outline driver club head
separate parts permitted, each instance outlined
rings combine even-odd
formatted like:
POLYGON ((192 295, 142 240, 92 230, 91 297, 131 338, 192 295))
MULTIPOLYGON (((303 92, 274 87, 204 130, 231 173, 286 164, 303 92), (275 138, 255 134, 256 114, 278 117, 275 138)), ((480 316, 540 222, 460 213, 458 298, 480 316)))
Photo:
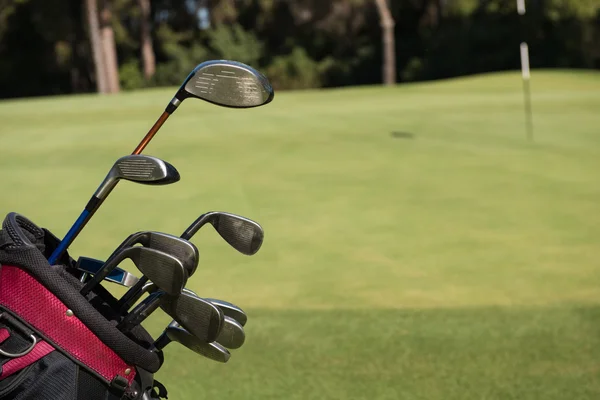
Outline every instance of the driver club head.
POLYGON ((220 106, 234 108, 248 108, 261 106, 270 103, 274 97, 274 91, 268 79, 260 72, 248 65, 239 62, 226 60, 210 60, 197 65, 188 76, 171 102, 172 106, 176 107, 185 99, 191 97, 201 99, 220 106))
POLYGON ((230 213, 217 211, 213 211, 201 215, 189 226, 180 237, 189 240, 203 225, 210 223, 223 239, 234 248, 244 255, 252 255, 256 254, 262 245, 264 238, 264 232, 261 226, 256 222, 244 217, 230 213))

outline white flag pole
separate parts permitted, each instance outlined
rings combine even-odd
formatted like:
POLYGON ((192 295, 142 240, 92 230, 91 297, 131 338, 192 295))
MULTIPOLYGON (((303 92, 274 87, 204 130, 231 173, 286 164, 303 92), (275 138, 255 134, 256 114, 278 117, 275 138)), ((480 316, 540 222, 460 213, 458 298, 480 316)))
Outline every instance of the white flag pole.
MULTIPOLYGON (((523 84, 525 113, 527 134, 529 140, 533 141, 533 128, 531 104, 530 83, 530 74, 529 51, 528 46, 526 42, 522 42, 520 46, 521 67, 523 84)), ((525 0, 517 0, 517 10, 519 15, 524 15, 526 11, 525 4, 525 0)))

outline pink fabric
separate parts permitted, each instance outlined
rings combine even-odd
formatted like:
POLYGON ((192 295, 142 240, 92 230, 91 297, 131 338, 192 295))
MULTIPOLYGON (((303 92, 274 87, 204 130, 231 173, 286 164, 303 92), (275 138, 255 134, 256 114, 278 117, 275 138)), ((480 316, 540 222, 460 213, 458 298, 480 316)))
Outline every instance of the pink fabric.
POLYGON ((10 337, 10 333, 9 333, 8 329, 4 328, 1 328, 0 331, 0 343, 2 343, 10 337))
POLYGON ((0 303, 22 318, 42 333, 62 349, 110 382, 118 375, 125 378, 131 383, 135 376, 135 368, 127 364, 112 350, 107 346, 75 316, 67 317, 66 312, 68 308, 52 293, 25 271, 17 267, 4 265, 0 270, 0 303), (126 368, 130 370, 129 376, 125 374, 126 368))
POLYGON ((55 350, 52 346, 46 342, 40 340, 35 346, 29 353, 24 356, 18 358, 12 359, 4 364, 2 367, 2 370, 0 374, 0 380, 5 378, 25 368, 55 350))

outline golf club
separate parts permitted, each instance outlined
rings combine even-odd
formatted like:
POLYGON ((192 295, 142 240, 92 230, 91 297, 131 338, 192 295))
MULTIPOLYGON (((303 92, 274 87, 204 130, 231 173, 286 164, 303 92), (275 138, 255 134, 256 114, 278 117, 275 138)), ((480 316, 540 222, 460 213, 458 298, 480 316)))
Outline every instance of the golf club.
POLYGON ((224 324, 224 314, 219 308, 211 303, 196 296, 184 292, 177 295, 171 295, 162 291, 156 284, 158 290, 151 292, 149 296, 141 302, 119 323, 118 327, 121 331, 126 332, 130 330, 134 326, 138 325, 159 307, 193 335, 206 342, 211 342, 215 341, 221 332, 224 324))
MULTIPOLYGON (((188 278, 195 272, 198 265, 199 255, 198 249, 195 245, 188 241, 175 236, 160 232, 142 231, 130 235, 113 253, 113 255, 124 248, 139 244, 146 247, 162 251, 172 255, 180 260, 186 270, 188 278)), ((127 309, 136 301, 131 301, 135 296, 144 286, 148 281, 147 277, 142 276, 137 283, 126 292, 119 300, 117 304, 120 310, 127 309)))
MULTIPOLYGON (((183 288, 182 293, 187 293, 200 298, 211 303, 220 308, 224 315, 224 316, 232 318, 238 322, 243 327, 247 322, 248 317, 244 311, 239 307, 229 302, 222 300, 211 298, 203 298, 199 296, 193 291, 187 288, 183 288)), ((148 281, 132 300, 133 304, 146 293, 153 293, 158 289, 154 283, 148 281)))
POLYGON ((187 280, 187 273, 180 260, 170 254, 146 247, 137 246, 124 249, 109 259, 104 265, 84 286, 80 291, 82 295, 86 295, 107 276, 121 262, 126 259, 131 259, 137 268, 154 283, 161 290, 173 295, 180 294, 187 280))
MULTIPOLYGON (((101 269, 104 264, 104 262, 100 260, 88 257, 82 257, 77 258, 76 267, 77 269, 83 272, 80 282, 85 283, 86 278, 90 275, 94 275, 101 269)), ((132 287, 140 280, 136 276, 120 268, 116 267, 104 278, 108 281, 127 287, 132 287)))
POLYGON ((214 60, 204 62, 196 66, 188 76, 162 114, 136 148, 132 154, 140 154, 152 139, 168 118, 186 98, 197 98, 219 106, 234 108, 248 108, 262 106, 272 101, 274 97, 273 88, 265 76, 250 66, 238 62, 225 60, 214 60))
MULTIPOLYGON (((217 299, 209 298, 203 298, 220 308, 223 312, 225 316, 230 317, 237 321, 243 328, 247 322, 247 315, 242 309, 235 305, 226 301, 217 299)), ((183 291, 187 291, 190 289, 184 288, 183 291)))
MULTIPOLYGON (((247 322, 247 316, 245 312, 240 308, 232 303, 217 299, 209 298, 202 298, 205 300, 210 302, 220 308, 223 312, 225 316, 232 318, 238 322, 243 328, 247 322)), ((195 296, 200 297, 193 291, 185 287, 182 292, 191 294, 195 296)), ((157 290, 151 288, 148 290, 150 291, 157 290)))
POLYGON ((243 254, 248 255, 253 255, 257 253, 263 243, 264 235, 262 227, 257 223, 247 218, 237 215, 225 212, 212 211, 201 215, 182 233, 181 238, 189 240, 196 234, 201 227, 208 223, 212 224, 215 230, 220 234, 222 238, 234 248, 243 254))
POLYGON ((241 324, 231 317, 225 316, 224 321, 223 327, 219 335, 216 340, 216 342, 229 349, 238 349, 244 344, 245 340, 245 333, 243 328, 241 324))
MULTIPOLYGON (((246 314, 238 307, 230 303, 221 300, 209 299, 201 299, 207 301, 208 301, 220 308, 224 315, 224 323, 221 332, 216 340, 216 342, 230 349, 236 349, 242 346, 245 341, 245 334, 243 326, 247 320, 246 314), (245 322, 243 324, 235 318, 236 316, 245 322)), ((193 296, 199 297, 196 293, 189 289, 185 288, 182 291, 193 296)), ((151 291, 156 289, 150 288, 147 290, 151 291)))
POLYGON ((128 155, 118 159, 113 166, 104 180, 91 198, 83 211, 60 243, 48 259, 49 262, 52 266, 62 255, 74 240, 79 233, 88 222, 120 180, 122 179, 142 184, 157 185, 164 185, 174 183, 180 181, 180 175, 174 166, 156 157, 140 155, 128 155))
POLYGON ((199 339, 190 333, 175 321, 172 321, 167 327, 161 335, 154 343, 153 350, 157 350, 162 351, 167 345, 173 341, 179 343, 198 354, 215 361, 225 363, 230 359, 231 354, 227 349, 217 343, 207 343, 199 339))

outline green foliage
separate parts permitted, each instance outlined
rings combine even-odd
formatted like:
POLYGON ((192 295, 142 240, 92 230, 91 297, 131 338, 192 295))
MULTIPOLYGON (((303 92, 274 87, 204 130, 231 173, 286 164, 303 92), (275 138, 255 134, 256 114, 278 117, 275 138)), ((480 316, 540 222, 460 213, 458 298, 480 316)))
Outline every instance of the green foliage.
POLYGON ((252 32, 245 31, 241 25, 237 24, 231 25, 219 25, 208 33, 210 45, 219 58, 234 60, 251 65, 256 66, 261 58, 263 53, 263 45, 252 32))
POLYGON ((198 42, 191 40, 194 37, 188 33, 175 32, 167 24, 162 24, 157 33, 158 39, 161 44, 161 51, 166 55, 166 61, 162 62, 157 65, 156 72, 149 84, 159 86, 166 86, 179 85, 184 78, 196 65, 213 57, 209 49, 198 42))
POLYGON ((1 46, 3 36, 8 26, 7 21, 15 12, 18 6, 25 4, 31 0, 0 0, 0 44, 1 46))
POLYGON ((144 87, 145 85, 145 81, 141 70, 139 61, 133 59, 120 66, 119 71, 119 76, 121 88, 125 90, 132 90, 144 87))
POLYGON ((590 19, 596 17, 600 12, 600 0, 552 0, 547 3, 545 11, 546 14, 551 20, 556 21, 564 18, 568 18, 572 17, 580 19, 590 19))
MULTIPOLYGON (((206 2, 182 0, 151 0, 151 32, 156 61, 156 75, 144 86, 178 85, 194 66, 207 59, 224 58, 243 62, 267 72, 278 89, 331 87, 380 83, 383 60, 379 14, 373 0, 291 1, 269 0, 211 0, 206 2), (200 6, 208 7, 211 25, 206 31, 199 28, 197 12, 200 6)), ((532 67, 559 67, 600 68, 600 0, 559 0, 527 1, 527 15, 517 16, 515 0, 467 0, 435 1, 391 0, 389 4, 395 21, 397 76, 403 81, 436 79, 476 73, 520 68, 518 44, 525 39, 529 44, 532 67)), ((93 60, 88 33, 86 15, 82 0, 0 0, 0 97, 69 93, 93 90, 93 60), (31 65, 37 68, 39 80, 31 78, 31 65)), ((141 58, 140 34, 141 14, 138 0, 111 0, 113 29, 124 87, 130 89, 143 86, 133 61, 141 58)))
POLYGON ((477 8, 479 4, 479 0, 453 0, 447 4, 445 11, 447 16, 468 16, 472 14, 477 8))
POLYGON ((273 61, 266 69, 266 73, 275 89, 301 89, 316 88, 321 86, 322 65, 311 59, 308 55, 305 49, 297 47, 288 55, 275 57, 273 61))
POLYGON ((422 58, 417 57, 413 57, 407 64, 405 68, 404 68, 402 72, 401 77, 403 81, 414 81, 418 79, 422 75, 424 67, 422 58))

